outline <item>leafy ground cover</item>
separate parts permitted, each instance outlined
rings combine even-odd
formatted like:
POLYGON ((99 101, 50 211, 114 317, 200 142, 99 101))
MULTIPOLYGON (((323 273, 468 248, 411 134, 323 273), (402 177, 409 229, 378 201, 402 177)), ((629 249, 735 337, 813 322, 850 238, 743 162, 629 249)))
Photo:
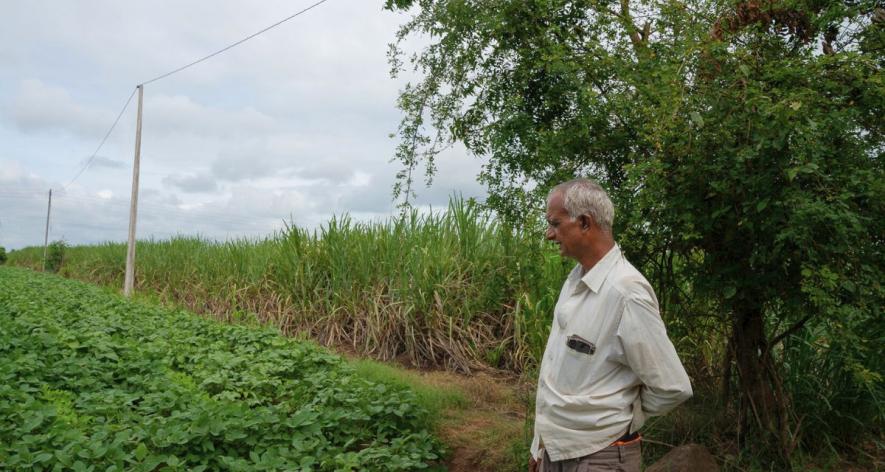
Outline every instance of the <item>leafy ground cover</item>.
POLYGON ((0 470, 410 470, 434 468, 442 449, 427 429, 428 415, 410 391, 388 384, 368 381, 336 356, 308 343, 287 339, 270 330, 220 324, 181 311, 130 302, 101 289, 56 277, 0 267, 0 470))

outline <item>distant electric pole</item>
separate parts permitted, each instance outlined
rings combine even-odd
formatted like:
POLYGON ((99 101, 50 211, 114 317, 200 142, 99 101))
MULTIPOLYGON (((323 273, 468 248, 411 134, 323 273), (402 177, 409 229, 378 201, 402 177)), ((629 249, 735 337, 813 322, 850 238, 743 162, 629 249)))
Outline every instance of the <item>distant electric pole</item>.
POLYGON ((124 288, 124 296, 130 297, 134 289, 135 265, 136 234, 137 205, 139 182, 140 152, 141 143, 142 121, 143 93, 143 84, 137 86, 138 92, 138 101, 134 159, 129 228, 128 242, 124 288))
POLYGON ((45 230, 44 243, 43 266, 43 271, 46 271, 47 258, 48 240, 48 235, 50 219, 51 204, 52 194, 52 189, 49 189, 48 200, 47 212, 45 230))

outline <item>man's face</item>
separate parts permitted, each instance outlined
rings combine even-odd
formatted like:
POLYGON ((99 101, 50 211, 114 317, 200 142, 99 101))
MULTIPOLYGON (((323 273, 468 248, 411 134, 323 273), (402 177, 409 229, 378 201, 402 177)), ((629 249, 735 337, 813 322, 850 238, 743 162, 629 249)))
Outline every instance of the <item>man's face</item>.
POLYGON ((548 201, 546 216, 548 227, 545 234, 546 239, 557 243, 560 248, 560 256, 567 257, 577 260, 582 252, 584 237, 582 225, 580 219, 572 219, 564 207, 564 201, 561 192, 557 192, 550 197, 548 201))

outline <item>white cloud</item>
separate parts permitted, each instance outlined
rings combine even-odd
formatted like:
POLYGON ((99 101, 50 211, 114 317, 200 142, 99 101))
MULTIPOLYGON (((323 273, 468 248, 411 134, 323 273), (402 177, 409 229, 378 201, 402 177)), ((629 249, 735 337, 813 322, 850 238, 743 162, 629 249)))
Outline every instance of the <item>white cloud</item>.
POLYGON ((348 186, 353 187, 366 187, 370 184, 372 180, 372 176, 371 174, 359 171, 354 172, 352 177, 347 183, 348 186))
POLYGON ((258 151, 253 151, 254 154, 241 151, 235 154, 231 152, 223 152, 220 157, 213 162, 211 169, 213 175, 221 179, 229 181, 238 181, 247 180, 269 176, 274 174, 278 169, 271 155, 258 151))
MULTIPOLYGON (((99 168, 118 169, 125 169, 129 167, 127 164, 118 160, 108 158, 100 156, 96 156, 92 160, 90 164, 90 168, 95 169, 99 168)), ((83 162, 84 166, 89 160, 84 158, 83 162)))
POLYGON ((27 182, 26 173, 22 165, 15 161, 8 161, 0 159, 0 188, 6 188, 14 183, 22 183, 30 187, 30 184, 27 182))
POLYGON ((235 138, 241 136, 251 136, 265 134, 274 130, 278 127, 273 118, 249 106, 234 110, 204 105, 196 102, 190 97, 182 95, 168 96, 160 94, 151 97, 145 106, 143 122, 145 131, 156 136, 181 133, 203 136, 235 138))
POLYGON ((113 119, 113 113, 103 110, 87 107, 76 102, 64 88, 48 85, 37 79, 24 79, 20 84, 18 93, 15 99, 12 112, 15 123, 20 129, 27 132, 50 131, 56 131, 60 130, 78 134, 88 138, 101 134, 102 130, 106 130, 113 119))
MULTIPOLYGON (((376 2, 329 2, 258 37, 187 70, 145 86, 138 237, 166 237, 177 234, 198 234, 214 238, 269 235, 291 217, 297 224, 314 228, 335 214, 350 213, 354 219, 377 219, 396 212, 390 191, 399 164, 389 162, 397 142, 388 138, 401 120, 394 101, 404 82, 388 78, 387 46, 405 17, 385 13, 376 2)), ((310 4, 300 0, 269 0, 256 5, 232 0, 178 2, 169 0, 141 3, 88 0, 74 2, 37 0, 5 4, 0 34, 0 245, 15 247, 42 243, 47 188, 54 188, 52 236, 76 244, 108 240, 126 240, 136 103, 134 99, 97 157, 73 185, 63 189, 94 150, 136 84, 211 53, 310 4)), ((485 192, 474 180, 480 164, 457 148, 441 156, 434 186, 427 190, 418 177, 416 205, 444 206, 453 191, 481 197, 485 192)))
POLYGON ((185 175, 171 175, 164 178, 163 183, 186 193, 199 193, 212 192, 218 189, 218 184, 211 176, 205 175, 196 175, 189 174, 185 175))

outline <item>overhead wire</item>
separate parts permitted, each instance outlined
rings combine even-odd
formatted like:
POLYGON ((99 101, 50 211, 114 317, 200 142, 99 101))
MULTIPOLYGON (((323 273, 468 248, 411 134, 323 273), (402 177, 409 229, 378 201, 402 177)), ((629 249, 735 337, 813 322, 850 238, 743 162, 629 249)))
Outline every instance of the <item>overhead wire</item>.
MULTIPOLYGON (((321 0, 285 18, 250 35, 219 50, 176 69, 160 75, 141 83, 142 86, 147 84, 152 83, 175 74, 220 54, 262 34, 328 1, 329 0, 321 0)), ((68 184, 62 187, 66 189, 87 170, 119 121, 137 91, 137 86, 132 92, 112 125, 108 130, 96 149, 92 154, 86 163, 68 184)))
MULTIPOLYGON (((301 10, 254 33, 221 49, 178 68, 143 82, 139 86, 135 87, 118 114, 113 123, 107 131, 95 150, 90 156, 85 164, 67 184, 61 188, 66 191, 91 165, 122 117, 139 87, 155 82, 187 69, 229 50, 309 11, 329 0, 320 0, 301 10)), ((216 221, 225 220, 233 222, 230 215, 226 215, 223 217, 214 220, 216 221)), ((176 209, 179 214, 184 212, 180 209, 176 209)), ((194 215, 189 215, 192 219, 194 215)))
MULTIPOLYGON (((151 202, 139 202, 139 213, 148 216, 162 217, 169 221, 189 222, 206 224, 223 223, 245 226, 251 226, 259 223, 254 217, 236 216, 228 213, 226 208, 203 208, 192 210, 183 209, 171 204, 167 204, 151 202)), ((128 202, 117 199, 110 199, 96 196, 82 195, 65 195, 64 200, 90 203, 103 205, 107 208, 122 209, 130 207, 128 202)), ((264 220, 274 220, 275 218, 265 216, 264 220)))
POLYGON ((329 0, 321 0, 263 29, 215 52, 169 72, 160 75, 144 82, 140 85, 146 85, 157 81, 177 73, 211 58, 241 44, 304 13, 329 0))
MULTIPOLYGON (((237 216, 229 213, 229 209, 221 207, 200 207, 192 209, 185 209, 169 203, 149 202, 139 203, 140 212, 146 215, 159 216, 186 221, 209 224, 218 222, 249 226, 257 223, 255 217, 237 216)), ((61 195, 54 196, 54 207, 60 208, 67 202, 77 202, 101 205, 106 209, 121 209, 129 207, 130 202, 115 198, 110 198, 93 195, 68 193, 61 195)), ((45 197, 45 193, 41 192, 13 193, 8 193, 0 188, 0 200, 35 200, 35 198, 45 197)), ((265 217, 258 220, 275 220, 275 217, 265 217)))
POLYGON ((14 196, 28 197, 42 195, 46 194, 45 190, 33 191, 8 191, 0 188, 0 197, 5 196, 11 196, 16 197, 14 196))
POLYGON ((65 190, 84 172, 91 164, 105 143, 130 103, 138 88, 135 88, 126 101, 123 107, 118 114, 115 120, 104 136, 96 149, 81 169, 68 184, 62 186, 65 190))

